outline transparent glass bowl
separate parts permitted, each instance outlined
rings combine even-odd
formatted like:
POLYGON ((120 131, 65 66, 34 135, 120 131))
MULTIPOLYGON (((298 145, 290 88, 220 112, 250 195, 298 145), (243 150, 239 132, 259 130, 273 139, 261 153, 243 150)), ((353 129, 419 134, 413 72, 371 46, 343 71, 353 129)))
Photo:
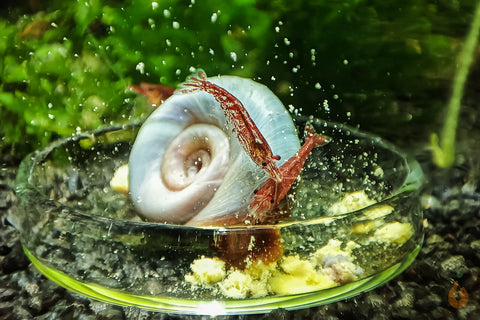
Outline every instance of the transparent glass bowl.
POLYGON ((70 290, 101 301, 173 313, 202 314, 242 314, 267 312, 276 308, 296 309, 329 303, 365 292, 387 282, 405 269, 417 255, 423 238, 422 213, 418 197, 423 175, 419 165, 394 147, 381 139, 344 126, 313 120, 317 132, 333 137, 331 143, 313 151, 287 201, 292 217, 275 225, 246 227, 206 228, 148 223, 138 218, 128 197, 111 189, 109 183, 116 169, 127 162, 129 151, 139 128, 138 124, 109 128, 60 140, 26 157, 20 166, 16 182, 18 202, 8 218, 20 232, 25 252, 36 267, 47 277, 70 290), (244 268, 231 267, 218 257, 222 255, 233 257, 245 255, 251 247, 237 243, 238 239, 268 239, 273 235, 273 247, 263 246, 266 251, 280 248, 280 259, 271 265, 253 264, 244 268))

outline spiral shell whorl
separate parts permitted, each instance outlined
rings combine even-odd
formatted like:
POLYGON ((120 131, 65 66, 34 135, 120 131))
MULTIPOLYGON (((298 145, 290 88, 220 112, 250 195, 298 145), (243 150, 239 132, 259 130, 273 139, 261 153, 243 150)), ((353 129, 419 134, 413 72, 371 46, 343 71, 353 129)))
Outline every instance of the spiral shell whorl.
MULTIPOLYGON (((145 122, 139 132, 130 155, 129 188, 133 202, 140 215, 151 221, 175 224, 210 225, 218 225, 218 221, 229 224, 245 213, 254 190, 260 186, 267 178, 265 172, 254 163, 238 142, 238 138, 227 123, 223 111, 212 95, 203 92, 185 93, 176 93, 160 106, 145 122)), ((268 142, 273 152, 281 156, 282 160, 277 162, 279 166, 298 151, 300 144, 291 117, 277 97, 266 87, 251 80, 230 76, 211 77, 207 80, 227 90, 242 102, 253 120, 268 142)))

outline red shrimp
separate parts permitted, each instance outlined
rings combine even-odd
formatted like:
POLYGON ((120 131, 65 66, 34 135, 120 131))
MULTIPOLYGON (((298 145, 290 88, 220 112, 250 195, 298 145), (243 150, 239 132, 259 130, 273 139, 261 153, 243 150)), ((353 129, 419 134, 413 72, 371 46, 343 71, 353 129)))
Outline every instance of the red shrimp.
POLYGON ((135 85, 129 85, 127 88, 134 90, 134 91, 147 97, 148 103, 153 106, 157 107, 161 104, 175 92, 175 88, 170 87, 163 85, 146 83, 142 82, 139 86, 135 85))
POLYGON ((240 143, 244 149, 250 156, 253 161, 267 172, 270 178, 277 182, 282 180, 279 168, 274 161, 280 160, 280 155, 274 155, 268 143, 259 130, 243 105, 236 97, 223 88, 206 80, 206 74, 203 72, 198 72, 201 79, 197 77, 192 77, 189 82, 185 83, 184 86, 189 88, 185 88, 181 91, 185 93, 201 90, 211 94, 220 105, 227 119, 231 122, 238 137, 240 143))
POLYGON ((325 145, 332 140, 328 137, 314 133, 313 129, 308 124, 305 129, 307 134, 306 140, 298 152, 284 163, 280 168, 280 173, 282 180, 278 182, 271 178, 266 181, 256 192, 251 203, 249 204, 250 213, 255 219, 257 224, 258 223, 272 222, 272 218, 268 216, 268 212, 272 210, 287 194, 303 167, 308 156, 314 147, 325 145))

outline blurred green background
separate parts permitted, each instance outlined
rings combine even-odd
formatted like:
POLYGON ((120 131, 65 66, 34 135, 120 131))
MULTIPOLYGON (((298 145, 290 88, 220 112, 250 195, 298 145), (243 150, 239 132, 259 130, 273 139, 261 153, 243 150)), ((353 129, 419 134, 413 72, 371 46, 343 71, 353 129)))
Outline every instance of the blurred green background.
MULTIPOLYGON (((122 123, 145 117, 151 110, 145 99, 126 89, 127 85, 148 82, 176 86, 197 68, 203 68, 208 75, 227 74, 252 78, 267 85, 296 113, 347 123, 382 136, 402 146, 428 146, 430 133, 440 131, 456 68, 458 55, 470 26, 476 2, 472 0, 340 1, 235 0, 231 1, 201 0, 131 1, 99 0, 66 1, 54 0, 33 0, 21 2, 7 0, 0 3, 0 101, 1 133, 0 150, 3 156, 18 159, 58 137, 115 123, 122 123)), ((477 110, 479 66, 473 65, 465 90, 461 119, 462 127, 469 134, 460 134, 459 139, 463 141, 479 136, 470 130, 478 131, 477 110)))

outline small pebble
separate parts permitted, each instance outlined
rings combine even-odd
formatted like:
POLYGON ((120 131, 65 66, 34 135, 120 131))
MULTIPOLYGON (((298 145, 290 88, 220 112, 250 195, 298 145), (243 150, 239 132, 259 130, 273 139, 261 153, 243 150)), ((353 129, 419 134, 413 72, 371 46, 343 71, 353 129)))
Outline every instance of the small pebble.
POLYGON ((444 272, 459 273, 463 273, 467 272, 467 267, 465 263, 465 259, 464 257, 459 255, 454 255, 456 256, 452 256, 441 262, 441 267, 444 272))

